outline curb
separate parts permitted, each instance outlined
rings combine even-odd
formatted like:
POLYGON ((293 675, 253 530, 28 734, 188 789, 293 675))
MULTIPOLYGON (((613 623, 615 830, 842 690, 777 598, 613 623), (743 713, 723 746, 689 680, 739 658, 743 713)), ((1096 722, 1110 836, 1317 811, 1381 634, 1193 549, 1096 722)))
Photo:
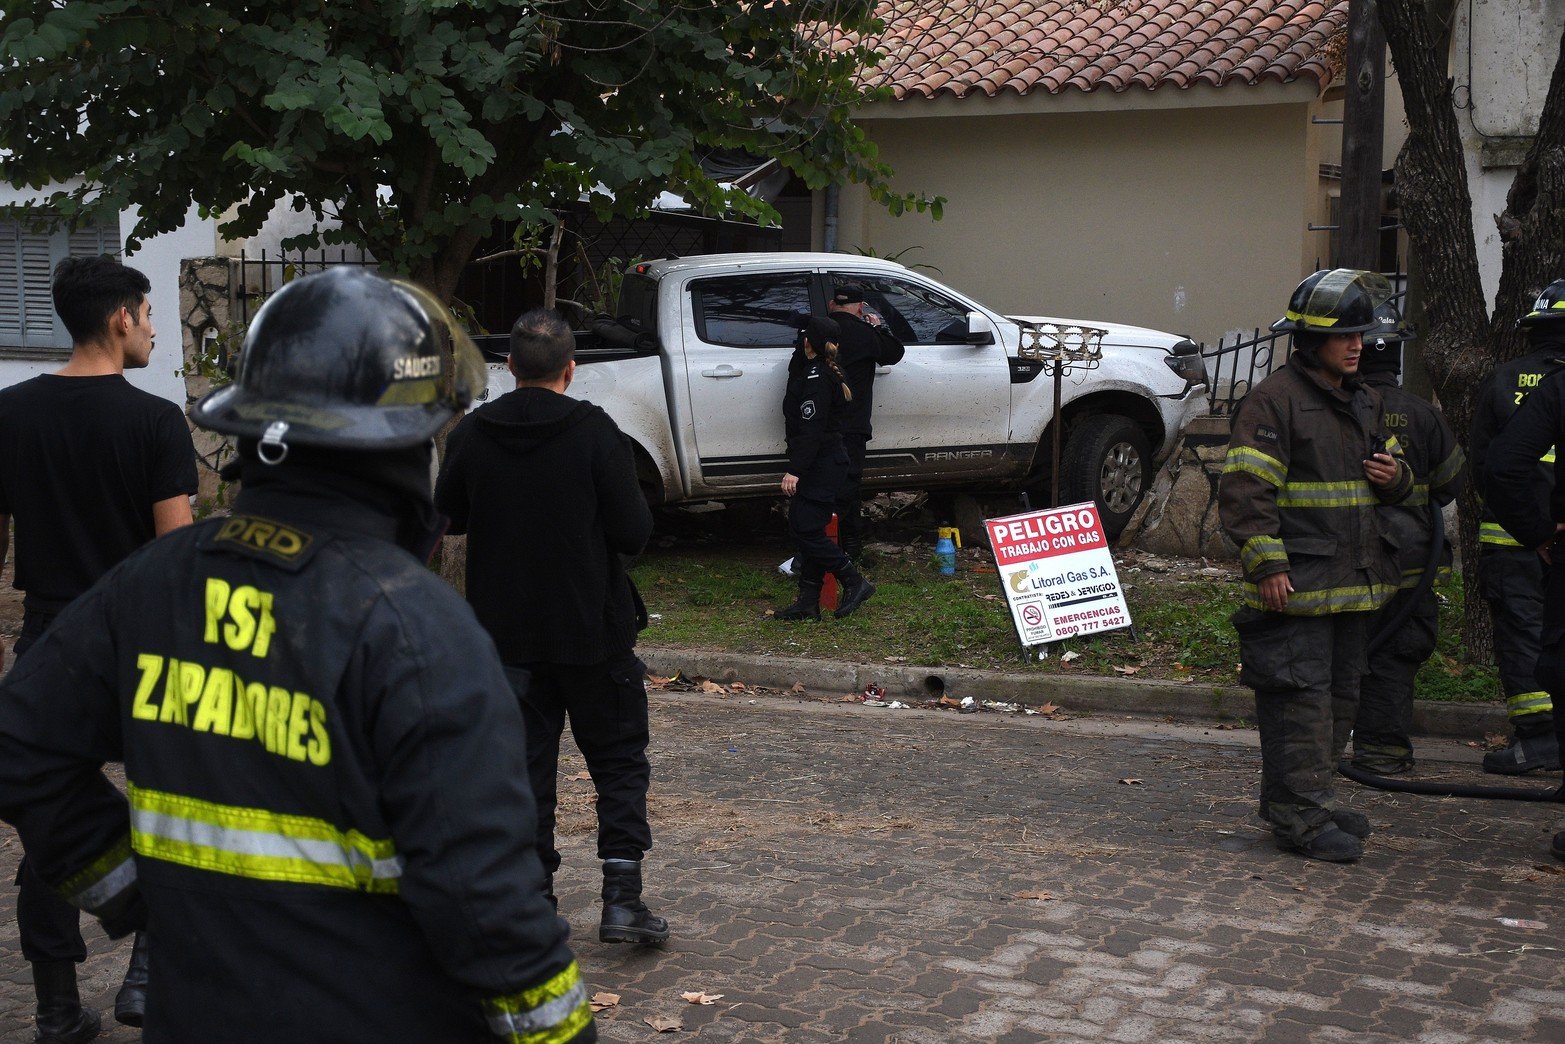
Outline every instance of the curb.
MULTIPOLYGON (((885 687, 889 698, 924 700, 936 692, 1035 706, 1051 701, 1066 711, 1108 713, 1211 722, 1252 721, 1255 713, 1252 691, 1243 687, 1094 676, 1037 675, 961 668, 918 667, 896 664, 866 664, 795 657, 649 646, 637 650, 652 672, 667 676, 677 671, 725 682, 740 680, 747 684, 786 690, 798 682, 814 692, 861 692, 869 683, 885 687)), ((1497 705, 1414 701, 1413 733, 1424 736, 1482 740, 1487 733, 1509 733, 1505 709, 1497 705)))

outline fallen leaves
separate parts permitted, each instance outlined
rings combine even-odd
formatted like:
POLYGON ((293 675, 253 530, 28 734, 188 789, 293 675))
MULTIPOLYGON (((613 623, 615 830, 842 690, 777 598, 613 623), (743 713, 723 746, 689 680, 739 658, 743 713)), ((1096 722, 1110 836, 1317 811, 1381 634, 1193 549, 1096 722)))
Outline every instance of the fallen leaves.
POLYGON ((701 681, 698 687, 699 691, 710 694, 724 694, 728 691, 724 686, 709 679, 701 681))
POLYGON ((703 991, 688 991, 681 994, 682 999, 692 1004, 705 1005, 710 1005, 723 998, 723 994, 709 994, 703 991))
POLYGON ((1044 901, 1054 901, 1056 898, 1053 894, 1047 891, 1037 890, 1023 890, 1014 894, 1017 899, 1044 901))
POLYGON ((621 999, 620 995, 604 991, 600 991, 592 996, 589 1001, 590 1007, 595 1014, 618 1005, 621 999))
POLYGON ((1060 659, 1061 663, 1069 663, 1081 657, 1081 654, 1076 650, 1068 650, 1060 655, 1060 659))
POLYGON ((1540 864, 1533 867, 1534 871, 1539 871, 1545 874, 1565 877, 1565 868, 1557 866, 1540 864))
POLYGON ((1113 670, 1117 673, 1127 676, 1133 675, 1137 673, 1142 669, 1138 666, 1126 666, 1114 665, 1113 670))
POLYGON ((673 683, 679 682, 681 678, 679 671, 675 671, 673 675, 666 677, 648 673, 645 678, 646 687, 653 690, 660 690, 673 683))
POLYGON ((797 694, 803 694, 806 690, 806 686, 801 682, 796 682, 790 687, 790 692, 797 694))
POLYGON ((1125 785, 1143 785, 1143 780, 1139 778, 1127 777, 1119 780, 1119 783, 1125 785))
POLYGON ((682 1018, 672 1016, 648 1016, 643 1019, 643 1022, 659 1033, 677 1032, 683 1028, 682 1018))
POLYGON ((1058 713, 1060 708, 1051 702, 1047 702, 1037 708, 1037 713, 1046 716, 1052 716, 1058 713))

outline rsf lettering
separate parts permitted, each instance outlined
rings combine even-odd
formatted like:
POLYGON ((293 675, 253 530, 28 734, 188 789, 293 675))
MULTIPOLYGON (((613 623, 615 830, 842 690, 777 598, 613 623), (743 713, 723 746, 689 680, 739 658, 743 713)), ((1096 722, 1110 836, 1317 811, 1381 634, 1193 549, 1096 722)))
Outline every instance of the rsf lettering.
POLYGON ((248 651, 257 658, 265 658, 276 627, 273 611, 273 595, 249 585, 234 587, 224 580, 214 577, 207 580, 205 595, 206 608, 204 641, 209 644, 222 643, 235 652, 248 651))

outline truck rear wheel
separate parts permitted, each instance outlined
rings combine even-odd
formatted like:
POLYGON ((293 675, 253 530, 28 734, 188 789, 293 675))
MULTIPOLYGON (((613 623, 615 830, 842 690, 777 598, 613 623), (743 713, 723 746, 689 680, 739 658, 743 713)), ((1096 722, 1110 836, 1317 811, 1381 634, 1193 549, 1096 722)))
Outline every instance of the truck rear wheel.
POLYGON ((1132 420, 1112 413, 1089 416, 1075 424, 1062 451, 1062 500, 1067 503, 1095 501, 1107 536, 1112 540, 1124 530, 1150 483, 1151 471, 1151 452, 1146 433, 1132 420))

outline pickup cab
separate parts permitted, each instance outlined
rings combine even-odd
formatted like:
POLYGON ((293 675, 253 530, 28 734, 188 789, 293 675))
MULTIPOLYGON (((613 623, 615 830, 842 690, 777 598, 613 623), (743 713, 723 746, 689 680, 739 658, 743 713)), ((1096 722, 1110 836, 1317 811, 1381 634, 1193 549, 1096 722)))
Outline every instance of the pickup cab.
MULTIPOLYGON (((695 256, 637 264, 623 277, 617 314, 578 334, 577 375, 570 393, 606 409, 635 445, 640 479, 651 503, 668 505, 777 496, 786 458, 781 406, 790 357, 804 316, 824 313, 834 286, 851 281, 908 350, 899 364, 877 370, 865 490, 1030 491, 1037 507, 1048 503, 1054 426, 1062 428, 1061 501, 1096 501, 1106 529, 1114 536, 1126 525, 1149 483, 1154 466, 1170 453, 1186 421, 1206 410, 1206 375, 1197 344, 1176 335, 1113 323, 1002 314, 923 274, 887 260, 834 253, 763 253, 695 256), (1095 327, 1103 351, 1096 367, 1067 369, 1058 418, 1049 366, 1030 351, 1036 329, 1095 327)), ((514 386, 503 364, 505 337, 482 339, 490 357, 489 399, 514 386)))

